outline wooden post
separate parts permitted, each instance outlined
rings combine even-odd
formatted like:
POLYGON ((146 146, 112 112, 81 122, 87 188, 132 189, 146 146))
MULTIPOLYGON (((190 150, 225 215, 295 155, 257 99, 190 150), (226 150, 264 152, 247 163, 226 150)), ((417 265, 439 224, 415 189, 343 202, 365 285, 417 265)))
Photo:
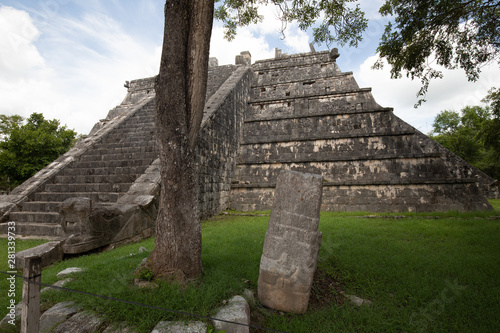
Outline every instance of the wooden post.
POLYGON ((22 300, 21 333, 31 333, 39 331, 40 307, 40 293, 41 271, 42 268, 41 263, 41 256, 34 256, 24 258, 23 277, 22 300))

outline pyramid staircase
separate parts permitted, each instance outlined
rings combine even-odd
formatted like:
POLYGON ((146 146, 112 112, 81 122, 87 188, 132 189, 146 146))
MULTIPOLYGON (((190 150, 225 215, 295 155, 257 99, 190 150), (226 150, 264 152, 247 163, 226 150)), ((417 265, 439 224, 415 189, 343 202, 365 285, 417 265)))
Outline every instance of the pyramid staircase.
POLYGON ((279 57, 257 62, 252 66, 254 74, 250 107, 244 122, 236 175, 232 185, 231 208, 246 211, 270 209, 278 174, 282 169, 321 174, 324 178, 322 210, 355 211, 432 211, 489 209, 489 203, 477 191, 476 182, 487 182, 492 180, 466 163, 394 115, 391 108, 384 108, 376 103, 369 88, 359 88, 351 72, 341 72, 335 61, 339 54, 324 52, 279 57))
POLYGON ((10 213, 10 221, 16 222, 16 232, 20 235, 43 236, 62 236, 62 230, 60 224, 59 207, 64 200, 74 197, 87 197, 94 201, 110 203, 117 201, 119 197, 126 193, 132 184, 158 156, 155 139, 154 120, 154 101, 150 101, 139 113, 134 113, 96 143, 76 160, 72 162, 35 192, 30 195, 27 200, 21 204, 21 209, 10 213))
MULTIPOLYGON (((109 112, 107 118, 97 123, 87 137, 79 142, 68 152, 46 167, 6 196, 0 196, 0 217, 3 222, 14 222, 17 236, 42 236, 48 238, 59 238, 63 236, 60 210, 64 201, 70 198, 83 197, 90 198, 95 205, 105 205, 115 203, 123 207, 130 204, 142 207, 146 197, 157 196, 159 192, 159 163, 155 132, 155 106, 154 77, 125 82, 129 92, 120 105, 109 112)), ((243 65, 210 66, 208 73, 208 83, 204 116, 198 157, 205 168, 200 171, 200 188, 201 213, 205 216, 210 216, 219 212, 227 200, 232 172, 234 165, 228 161, 235 158, 243 111, 246 105, 251 74, 247 63, 243 65), (227 192, 225 196, 214 196, 214 189, 227 192)), ((7 234, 7 223, 0 223, 0 234, 7 234)))

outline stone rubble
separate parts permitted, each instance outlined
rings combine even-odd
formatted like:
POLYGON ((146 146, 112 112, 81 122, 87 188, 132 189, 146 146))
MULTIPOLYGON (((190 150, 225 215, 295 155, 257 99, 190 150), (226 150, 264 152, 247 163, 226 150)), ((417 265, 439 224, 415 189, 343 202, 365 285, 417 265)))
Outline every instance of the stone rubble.
MULTIPOLYGON (((248 325, 250 324, 250 308, 248 303, 244 297, 240 296, 233 296, 228 302, 225 306, 220 309, 214 317, 215 318, 224 320, 243 324, 248 325)), ((241 325, 234 324, 221 321, 213 320, 214 327, 218 330, 223 330, 227 333, 249 333, 249 327, 241 325)))
POLYGON ((73 274, 79 273, 83 271, 83 269, 78 267, 69 267, 58 273, 57 276, 58 279, 62 279, 67 277, 73 274))
POLYGON ((207 332, 207 325, 202 322, 187 322, 189 323, 181 322, 174 322, 162 321, 157 324, 151 333, 203 333, 207 332))

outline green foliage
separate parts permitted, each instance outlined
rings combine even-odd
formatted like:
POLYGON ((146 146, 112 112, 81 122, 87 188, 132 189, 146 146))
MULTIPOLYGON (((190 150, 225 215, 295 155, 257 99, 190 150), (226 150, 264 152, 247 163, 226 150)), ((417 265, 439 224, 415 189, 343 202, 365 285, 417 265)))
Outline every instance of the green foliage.
POLYGON ((491 120, 484 124, 481 134, 482 138, 483 136, 485 147, 493 149, 500 157, 500 89, 491 88, 487 96, 482 101, 486 103, 489 103, 493 116, 491 120))
POLYGON ((38 113, 33 113, 26 121, 24 126, 22 117, 18 116, 0 116, 0 128, 2 139, 0 142, 0 174, 2 181, 1 188, 5 190, 10 190, 32 176, 38 171, 56 159, 62 154, 69 150, 73 146, 77 133, 73 130, 66 129, 66 126, 61 126, 58 120, 46 120, 43 115, 38 113))
POLYGON ((18 115, 6 116, 8 115, 0 115, 0 136, 1 140, 3 140, 10 135, 11 132, 16 128, 21 126, 24 120, 24 118, 18 115))
POLYGON ((144 267, 140 266, 134 273, 134 276, 141 280, 152 281, 154 277, 154 274, 151 268, 144 267))
POLYGON ((417 104, 423 103, 431 79, 442 77, 442 72, 430 66, 430 60, 435 59, 436 64, 449 69, 462 68, 470 81, 476 81, 484 64, 491 62, 498 62, 500 55, 500 8, 498 0, 433 0, 425 1, 403 0, 386 0, 385 4, 380 9, 380 13, 385 16, 392 16, 392 21, 388 23, 377 50, 381 59, 373 66, 377 68, 382 67, 381 58, 386 59, 391 66, 391 77, 396 78, 402 77, 402 72, 413 79, 420 78, 422 85, 418 95, 423 97, 417 104))
POLYGON ((342 46, 348 43, 351 46, 357 46, 362 39, 362 32, 367 28, 367 20, 357 4, 354 8, 349 4, 357 0, 308 0, 310 1, 298 0, 289 1, 283 0, 251 0, 247 1, 239 0, 218 0, 222 3, 215 9, 215 18, 223 22, 226 30, 226 38, 230 40, 235 37, 237 27, 257 23, 262 20, 262 16, 258 14, 259 5, 275 5, 279 11, 279 18, 282 23, 282 27, 281 31, 283 35, 288 23, 297 21, 300 29, 305 30, 313 27, 314 42, 319 44, 324 43, 330 45, 335 42, 342 46), (320 19, 323 21, 318 26, 312 27, 320 19))
POLYGON ((495 126, 498 124, 498 118, 494 116, 492 110, 489 106, 485 107, 475 106, 468 106, 461 110, 461 114, 454 111, 445 110, 439 113, 434 120, 431 138, 468 162, 494 178, 500 179, 500 149, 500 145, 496 146, 489 142, 499 142, 500 133, 495 126))

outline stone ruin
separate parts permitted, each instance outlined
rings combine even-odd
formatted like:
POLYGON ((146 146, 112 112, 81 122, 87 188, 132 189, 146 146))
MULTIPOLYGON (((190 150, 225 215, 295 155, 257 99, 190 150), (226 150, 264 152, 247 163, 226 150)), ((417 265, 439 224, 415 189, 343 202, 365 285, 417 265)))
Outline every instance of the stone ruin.
MULTIPOLYGON (((276 58, 252 63, 250 53, 244 52, 236 57, 236 65, 219 66, 215 58, 210 61, 208 89, 197 157, 199 176, 199 198, 201 218, 208 218, 227 208, 246 211, 270 209, 278 175, 284 169, 323 175, 323 210, 352 211, 466 211, 492 209, 484 195, 494 196, 493 180, 394 115, 391 108, 383 107, 376 103, 369 88, 359 88, 351 72, 342 72, 336 64, 337 51, 286 55, 277 50, 276 58)), ((153 231, 159 188, 159 165, 154 122, 154 77, 126 82, 127 94, 122 103, 108 113, 107 117, 96 124, 88 136, 78 142, 73 148, 7 195, 0 196, 0 233, 7 233, 7 221, 16 221, 16 235, 61 238, 74 235, 66 248, 69 252, 123 242, 151 235, 153 231), (87 198, 90 211, 71 211, 75 206, 72 198, 87 198)))

